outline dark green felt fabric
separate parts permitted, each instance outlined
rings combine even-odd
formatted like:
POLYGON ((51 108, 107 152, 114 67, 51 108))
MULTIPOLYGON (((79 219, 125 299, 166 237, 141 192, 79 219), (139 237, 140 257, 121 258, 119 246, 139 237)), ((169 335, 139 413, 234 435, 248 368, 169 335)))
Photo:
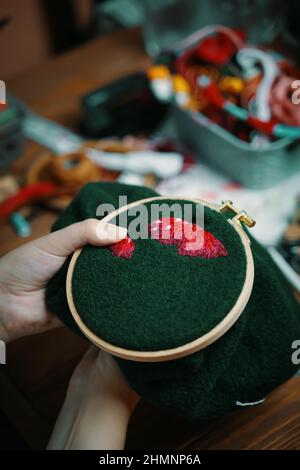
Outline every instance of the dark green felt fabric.
MULTIPOLYGON (((239 237, 224 216, 206 208, 205 213, 205 228, 215 235, 227 248, 228 256, 211 259, 178 255, 177 246, 166 246, 153 239, 135 240, 135 250, 131 260, 114 257, 109 248, 88 247, 83 250, 76 263, 73 276, 73 300, 85 324, 95 333, 105 340, 115 345, 138 350, 158 350, 180 346, 201 336, 209 331, 221 321, 234 305, 242 289, 245 277, 246 259, 239 237), (208 316, 208 305, 210 312, 208 316)), ((165 199, 164 203, 170 206, 177 204, 183 208, 184 202, 165 199)), ((150 204, 145 204, 148 209, 150 214, 150 204)), ((128 223, 133 219, 129 216, 128 223)))
MULTIPOLYGON (((76 306, 86 324, 97 334, 114 344, 134 349, 147 350, 174 347, 194 339, 208 331, 223 318, 235 302, 240 292, 245 276, 245 257, 238 237, 224 216, 205 208, 205 228, 215 235, 226 247, 229 256, 212 259, 193 258, 177 255, 176 246, 163 246, 155 240, 137 240, 134 254, 130 260, 114 257, 108 248, 85 247, 76 264, 73 279, 73 295, 76 306)), ((300 337, 300 309, 285 280, 264 249, 252 238, 252 248, 255 265, 255 279, 253 291, 245 310, 236 324, 219 340, 204 350, 182 359, 161 363, 139 363, 117 359, 119 364, 133 388, 148 400, 171 408, 190 418, 207 418, 225 413, 238 407, 236 402, 251 403, 262 399, 274 388, 295 373, 296 368, 291 361, 291 343, 300 337)), ((118 205, 118 195, 128 195, 128 203, 157 194, 150 189, 109 183, 93 183, 84 187, 54 225, 54 230, 95 215, 97 206, 104 202, 118 205)), ((78 334, 78 329, 71 317, 65 296, 65 281, 69 259, 48 285, 46 296, 48 307, 78 334)))

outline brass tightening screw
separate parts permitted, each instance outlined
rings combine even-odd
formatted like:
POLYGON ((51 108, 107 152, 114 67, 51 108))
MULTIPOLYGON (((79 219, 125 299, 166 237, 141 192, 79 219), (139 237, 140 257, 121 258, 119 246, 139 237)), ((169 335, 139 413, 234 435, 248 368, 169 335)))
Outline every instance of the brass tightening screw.
POLYGON ((241 211, 235 207, 234 206, 232 201, 228 200, 226 201, 222 201, 222 205, 220 208, 220 212, 224 212, 228 210, 229 210, 235 214, 235 215, 234 219, 237 221, 242 222, 247 226, 250 228, 254 227, 256 223, 245 211, 241 211))

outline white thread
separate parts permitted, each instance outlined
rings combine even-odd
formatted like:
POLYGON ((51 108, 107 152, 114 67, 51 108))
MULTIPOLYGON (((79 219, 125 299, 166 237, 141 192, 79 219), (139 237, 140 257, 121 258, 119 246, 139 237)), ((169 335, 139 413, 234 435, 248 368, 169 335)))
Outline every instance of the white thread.
POLYGON ((243 403, 239 401, 236 401, 235 405, 236 404, 238 406, 246 407, 247 406, 253 406, 264 402, 265 400, 265 398, 262 399, 254 402, 243 403))
POLYGON ((269 121, 272 116, 271 110, 269 104, 271 89, 275 79, 279 74, 279 68, 274 58, 269 54, 259 49, 249 47, 245 47, 237 52, 237 60, 242 67, 247 68, 252 66, 259 61, 263 69, 263 78, 257 88, 255 101, 257 110, 256 117, 265 122, 269 121))

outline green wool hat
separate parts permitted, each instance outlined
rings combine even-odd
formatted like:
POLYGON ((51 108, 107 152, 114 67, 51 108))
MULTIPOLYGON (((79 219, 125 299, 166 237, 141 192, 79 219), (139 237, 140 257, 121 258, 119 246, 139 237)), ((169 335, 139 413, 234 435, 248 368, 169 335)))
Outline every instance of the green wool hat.
POLYGON ((242 227, 246 217, 232 219, 232 211, 223 206, 221 212, 217 207, 186 199, 158 198, 158 194, 151 189, 114 183, 92 183, 85 185, 52 227, 54 231, 88 218, 104 219, 128 227, 128 238, 110 247, 87 246, 70 257, 48 284, 46 292, 47 307, 77 334, 83 334, 104 349, 114 354, 121 369, 136 392, 149 401, 172 409, 190 419, 215 417, 244 406, 258 404, 276 387, 296 373, 298 367, 292 363, 292 343, 300 337, 300 308, 285 279, 264 248, 242 227))

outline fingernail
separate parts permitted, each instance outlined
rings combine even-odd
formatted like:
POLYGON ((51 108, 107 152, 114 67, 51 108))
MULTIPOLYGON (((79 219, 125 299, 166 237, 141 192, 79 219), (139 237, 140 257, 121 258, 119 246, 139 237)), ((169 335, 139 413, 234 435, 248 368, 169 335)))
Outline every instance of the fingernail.
POLYGON ((123 227, 117 226, 113 224, 108 223, 104 225, 100 223, 97 228, 97 236, 101 239, 110 239, 113 241, 125 238, 127 235, 127 229, 123 227))

